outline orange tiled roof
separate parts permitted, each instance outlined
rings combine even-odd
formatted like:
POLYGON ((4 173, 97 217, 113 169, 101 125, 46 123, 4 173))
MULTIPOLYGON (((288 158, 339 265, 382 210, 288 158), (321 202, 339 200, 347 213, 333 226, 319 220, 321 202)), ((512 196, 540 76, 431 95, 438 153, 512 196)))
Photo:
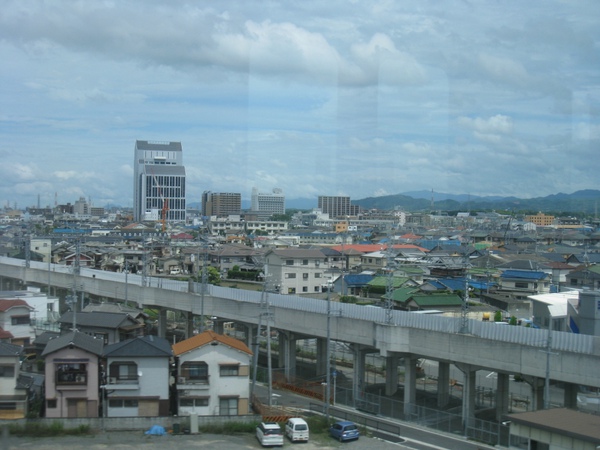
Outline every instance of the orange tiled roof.
POLYGON ((214 331, 209 330, 175 344, 172 347, 175 356, 178 356, 182 354, 209 344, 214 341, 221 343, 230 347, 247 353, 252 355, 252 351, 241 341, 229 336, 215 333, 214 331))
POLYGON ((0 299, 0 311, 4 312, 8 310, 13 307, 20 306, 26 306, 31 309, 32 309, 25 300, 21 299, 0 299))

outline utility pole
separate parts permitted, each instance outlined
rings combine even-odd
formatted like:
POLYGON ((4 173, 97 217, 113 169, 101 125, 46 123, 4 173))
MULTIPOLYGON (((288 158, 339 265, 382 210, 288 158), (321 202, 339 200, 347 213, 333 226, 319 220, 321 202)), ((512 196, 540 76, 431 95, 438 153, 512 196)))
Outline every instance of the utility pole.
POLYGON ((394 259, 392 241, 390 236, 387 251, 387 269, 388 271, 386 287, 386 314, 385 323, 389 325, 393 323, 393 309, 394 275, 394 259))
POLYGON ((459 331, 460 334, 469 334, 469 320, 468 316, 469 308, 469 286, 468 263, 468 252, 466 248, 465 252, 464 273, 465 279, 463 301, 462 299, 461 315, 459 331))
POLYGON ((330 330, 331 314, 331 297, 330 293, 331 289, 331 286, 329 286, 327 292, 327 318, 326 349, 326 382, 325 391, 324 406, 327 423, 329 423, 330 415, 330 406, 329 402, 331 395, 331 334, 330 330))

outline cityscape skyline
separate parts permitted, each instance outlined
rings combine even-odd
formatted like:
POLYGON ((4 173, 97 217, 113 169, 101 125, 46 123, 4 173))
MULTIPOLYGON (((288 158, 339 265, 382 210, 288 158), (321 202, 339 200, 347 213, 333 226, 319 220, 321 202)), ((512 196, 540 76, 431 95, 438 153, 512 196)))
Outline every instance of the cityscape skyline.
POLYGON ((0 204, 22 207, 65 203, 84 197, 96 205, 133 206, 131 143, 138 139, 181 142, 185 149, 187 202, 199 202, 204 191, 241 193, 243 202, 249 200, 253 186, 264 192, 281 187, 288 201, 325 195, 358 199, 422 190, 529 198, 598 188, 600 129, 600 56, 600 3, 585 1, 572 2, 550 1, 541 6, 510 1, 501 5, 433 2, 275 3, 263 9, 239 0, 200 5, 133 0, 119 3, 23 2, 8 0, 0 18, 1 83, 0 146, 0 204))

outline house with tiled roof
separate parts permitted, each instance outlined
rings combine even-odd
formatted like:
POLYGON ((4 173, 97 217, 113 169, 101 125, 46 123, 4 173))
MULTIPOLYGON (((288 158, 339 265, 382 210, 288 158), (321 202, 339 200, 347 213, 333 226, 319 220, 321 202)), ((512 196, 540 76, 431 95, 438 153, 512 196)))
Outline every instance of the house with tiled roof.
POLYGON ((100 338, 106 345, 115 343, 127 339, 143 335, 145 331, 145 324, 135 319, 128 313, 124 312, 120 313, 95 311, 91 312, 79 312, 75 313, 70 311, 62 315, 58 321, 60 328, 62 334, 72 331, 74 328, 95 337, 100 338))
POLYGON ((18 345, 27 345, 36 337, 31 322, 31 312, 35 309, 22 299, 0 299, 0 328, 6 332, 12 334, 11 343, 18 345))
POLYGON ((150 417, 167 416, 169 412, 170 363, 173 353, 170 343, 166 339, 150 335, 126 340, 104 347, 103 357, 105 358, 105 378, 103 382, 105 391, 103 401, 107 417, 150 417))
POLYGON ((42 354, 45 361, 45 385, 46 417, 54 418, 98 417, 100 398, 100 359, 104 348, 103 340, 78 331, 74 331, 49 340, 42 354))
POLYGON ((249 382, 252 352, 242 341, 226 335, 218 334, 209 330, 177 343, 172 346, 176 367, 176 394, 177 414, 181 416, 195 413, 199 415, 241 415, 250 414, 250 386, 249 382))

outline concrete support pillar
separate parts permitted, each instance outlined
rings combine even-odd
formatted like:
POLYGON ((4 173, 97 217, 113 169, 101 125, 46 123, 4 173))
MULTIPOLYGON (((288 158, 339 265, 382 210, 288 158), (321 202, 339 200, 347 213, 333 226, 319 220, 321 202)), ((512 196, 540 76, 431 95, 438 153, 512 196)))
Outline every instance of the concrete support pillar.
POLYGON ((564 383, 564 408, 577 409, 577 399, 578 387, 576 384, 568 383, 564 383))
POLYGON ((532 399, 531 406, 533 411, 540 410, 544 410, 544 395, 545 379, 541 378, 533 377, 531 381, 530 380, 530 384, 532 391, 532 399))
POLYGON ((194 336, 194 315, 190 312, 183 312, 185 319, 185 333, 186 339, 191 337, 194 336))
POLYGON ((213 331, 218 334, 224 334, 224 321, 220 320, 216 320, 214 321, 213 322, 213 331))
POLYGON ((398 389, 398 375, 399 355, 396 353, 390 353, 386 358, 386 371, 385 394, 386 396, 390 396, 395 394, 398 389))
POLYGON ((326 375, 327 367, 327 357, 328 359, 327 350, 327 340, 322 338, 316 338, 316 376, 326 375))
POLYGON ((462 415, 463 425, 465 428, 471 426, 475 417, 476 384, 476 375, 477 371, 473 366, 466 364, 455 364, 462 371, 464 376, 462 406, 462 415))
POLYGON ((280 331, 278 336, 279 344, 279 351, 278 368, 284 368, 285 379, 289 382, 296 376, 296 337, 294 333, 284 332, 286 333, 280 331))
POLYGON ((449 404, 450 396, 450 364, 445 362, 438 362, 438 382, 437 386, 438 394, 438 407, 445 407, 449 404))
POLYGON ((158 314, 158 336, 164 338, 166 337, 167 323, 167 310, 164 308, 160 308, 158 314))
POLYGON ((367 353, 366 349, 359 345, 355 345, 353 348, 354 372, 353 377, 353 388, 354 398, 355 402, 363 398, 364 389, 365 385, 365 379, 366 357, 367 353))
POLYGON ((497 373, 496 398, 496 420, 501 421, 504 416, 509 413, 510 393, 510 379, 508 374, 504 373, 497 373))
POLYGON ((257 343, 256 342, 255 340, 257 335, 257 326, 252 324, 244 324, 244 335, 243 342, 254 352, 255 350, 253 346, 257 343))
POLYGON ((405 420, 413 412, 416 405, 416 385, 417 365, 418 359, 415 355, 409 354, 404 354, 404 361, 405 372, 404 383, 404 410, 405 420))

